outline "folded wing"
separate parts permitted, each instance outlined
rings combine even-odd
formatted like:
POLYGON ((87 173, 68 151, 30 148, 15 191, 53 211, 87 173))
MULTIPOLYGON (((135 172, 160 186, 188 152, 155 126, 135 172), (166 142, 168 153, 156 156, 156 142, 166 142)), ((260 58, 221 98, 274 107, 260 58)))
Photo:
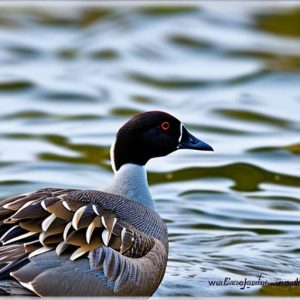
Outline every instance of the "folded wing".
MULTIPOLYGON (((63 256, 62 260, 56 259, 55 270, 61 267, 63 272, 68 265, 73 271, 75 265, 81 264, 80 259, 90 254, 89 268, 94 267, 107 279, 114 283, 115 289, 117 278, 116 273, 117 265, 127 264, 129 268, 133 259, 145 257, 158 246, 156 239, 138 230, 119 216, 115 211, 105 209, 93 201, 84 201, 74 198, 74 193, 78 190, 54 189, 44 189, 30 194, 17 196, 5 200, 0 208, 0 279, 12 276, 25 287, 39 294, 36 287, 32 289, 32 283, 35 277, 49 269, 49 277, 53 267, 44 263, 40 266, 43 259, 33 258, 46 253, 55 257, 63 256), (60 262, 67 259, 71 262, 60 267, 60 262)), ((76 276, 88 277, 88 272, 78 272, 76 276)), ((102 288, 104 295, 108 294, 104 292, 106 287, 102 288)), ((89 284, 94 281, 89 278, 89 284)), ((88 263, 86 258, 83 264, 88 263)), ((39 288, 43 290, 44 286, 39 288)), ((120 276, 121 269, 118 273, 120 276)))

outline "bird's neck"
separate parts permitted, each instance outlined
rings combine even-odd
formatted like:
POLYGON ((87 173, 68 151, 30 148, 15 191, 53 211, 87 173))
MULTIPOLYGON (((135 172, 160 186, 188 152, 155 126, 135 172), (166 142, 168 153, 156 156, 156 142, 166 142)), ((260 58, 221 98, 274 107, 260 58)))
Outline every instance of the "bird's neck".
POLYGON ((147 178, 147 174, 144 166, 133 164, 125 164, 117 171, 115 173, 112 185, 107 189, 108 192, 122 196, 140 203, 154 210, 155 210, 155 206, 150 193, 149 190, 147 178))

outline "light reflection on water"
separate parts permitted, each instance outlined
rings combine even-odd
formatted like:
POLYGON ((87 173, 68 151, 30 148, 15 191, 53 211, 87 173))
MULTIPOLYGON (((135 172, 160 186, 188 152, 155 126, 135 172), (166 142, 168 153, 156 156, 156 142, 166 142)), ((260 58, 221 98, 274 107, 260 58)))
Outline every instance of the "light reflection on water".
POLYGON ((149 162, 149 180, 158 210, 168 224, 170 236, 170 258, 166 276, 156 295, 223 295, 227 294, 294 295, 300 294, 296 288, 287 290, 255 287, 245 290, 232 286, 209 287, 208 280, 229 278, 255 278, 259 273, 269 279, 296 279, 300 267, 299 252, 300 223, 299 218, 300 170, 299 103, 300 58, 299 7, 275 4, 229 5, 226 9, 203 3, 201 7, 171 8, 155 7, 81 8, 59 7, 43 8, 1 8, 0 15, 0 198, 48 186, 62 186, 88 188, 100 188, 108 185, 112 178, 109 161, 109 146, 118 128, 134 113, 154 109, 166 110, 180 118, 194 133, 212 145, 216 151, 212 154, 183 151, 149 162))

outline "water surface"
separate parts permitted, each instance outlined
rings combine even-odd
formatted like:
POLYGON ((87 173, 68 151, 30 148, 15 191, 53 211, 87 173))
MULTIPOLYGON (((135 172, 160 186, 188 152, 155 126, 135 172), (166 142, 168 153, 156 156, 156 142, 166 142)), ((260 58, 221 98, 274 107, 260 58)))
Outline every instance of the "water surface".
POLYGON ((150 187, 159 212, 168 226, 170 237, 170 257, 165 279, 155 295, 300 295, 298 288, 262 288, 258 286, 242 289, 238 286, 209 286, 209 280, 256 278, 260 274, 267 280, 295 280, 300 270, 299 248, 300 228, 300 120, 300 7, 269 2, 264 4, 202 3, 201 7, 94 7, 62 6, 38 7, 20 6, 10 7, 1 5, 0 16, 0 198, 45 187, 69 187, 91 189, 106 187, 112 179, 109 157, 109 147, 118 128, 134 113, 155 109, 165 110, 180 118, 193 133, 213 146, 215 153, 199 153, 183 150, 166 157, 151 161, 148 166, 150 187))

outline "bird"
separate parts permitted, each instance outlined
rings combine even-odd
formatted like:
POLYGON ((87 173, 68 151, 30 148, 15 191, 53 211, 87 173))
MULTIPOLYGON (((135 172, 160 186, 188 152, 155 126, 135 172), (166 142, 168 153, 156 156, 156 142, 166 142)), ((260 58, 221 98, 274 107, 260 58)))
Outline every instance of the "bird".
POLYGON ((210 145, 192 135, 186 128, 182 122, 167 112, 159 111, 147 111, 135 115, 120 128, 110 149, 111 163, 114 175, 111 185, 102 191, 59 188, 44 188, 33 192, 10 197, 0 201, 0 295, 61 296, 151 296, 159 286, 165 273, 168 257, 168 236, 167 227, 157 212, 149 190, 145 165, 150 159, 165 156, 180 149, 214 151, 210 145))

